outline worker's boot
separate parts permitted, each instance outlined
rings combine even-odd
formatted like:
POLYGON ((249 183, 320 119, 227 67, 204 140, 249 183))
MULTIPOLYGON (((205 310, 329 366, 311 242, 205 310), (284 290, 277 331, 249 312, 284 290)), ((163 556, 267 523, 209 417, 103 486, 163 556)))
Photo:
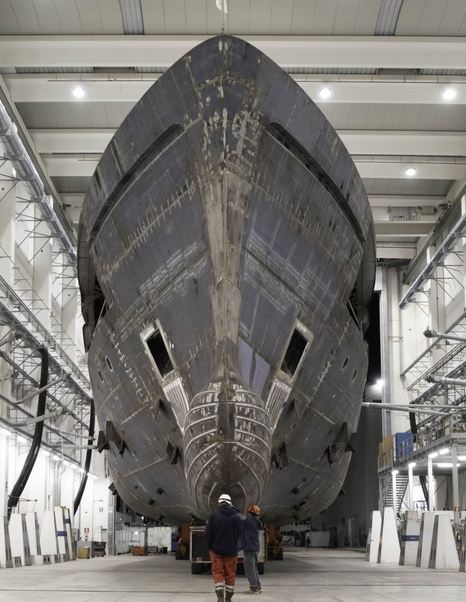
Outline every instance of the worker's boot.
POLYGON ((224 592, 223 588, 217 588, 216 587, 215 592, 217 596, 217 602, 224 602, 225 598, 224 597, 224 592))
POLYGON ((226 591, 225 594, 225 602, 229 602, 231 601, 234 594, 234 592, 230 591, 226 591))

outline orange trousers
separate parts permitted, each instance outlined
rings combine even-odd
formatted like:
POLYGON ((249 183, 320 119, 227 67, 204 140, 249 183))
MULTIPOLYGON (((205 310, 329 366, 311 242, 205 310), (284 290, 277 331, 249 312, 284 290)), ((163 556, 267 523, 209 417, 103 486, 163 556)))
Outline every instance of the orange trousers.
POLYGON ((225 587, 226 590, 234 591, 233 590, 235 583, 236 577, 237 557, 226 557, 218 554, 211 550, 209 552, 212 564, 212 574, 216 589, 225 587))

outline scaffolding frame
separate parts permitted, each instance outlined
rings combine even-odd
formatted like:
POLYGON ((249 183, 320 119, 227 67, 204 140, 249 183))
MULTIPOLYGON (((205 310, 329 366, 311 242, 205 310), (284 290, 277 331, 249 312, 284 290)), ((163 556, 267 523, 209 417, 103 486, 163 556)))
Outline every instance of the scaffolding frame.
POLYGON ((52 209, 44 211, 44 199, 32 199, 21 184, 22 180, 8 163, 13 159, 0 150, 0 204, 13 192, 15 196, 14 217, 15 239, 20 223, 21 239, 15 240, 15 257, 0 242, 0 259, 9 266, 12 276, 11 284, 0 274, 0 359, 4 361, 1 380, 4 385, 7 380, 11 395, 0 394, 0 398, 6 406, 6 412, 0 420, 7 429, 31 438, 37 418, 32 410, 39 391, 40 349, 46 347, 50 355, 49 366, 50 382, 46 389, 47 403, 44 422, 44 445, 57 458, 61 457, 80 465, 82 458, 82 449, 87 448, 82 442, 87 436, 92 399, 84 353, 62 326, 60 318, 54 311, 54 302, 62 310, 68 302, 79 305, 80 294, 77 279, 76 254, 71 248, 71 243, 63 244, 63 230, 57 228, 52 209), (50 305, 34 289, 32 279, 18 263, 17 258, 22 254, 27 261, 34 261, 47 244, 51 244, 50 305), (41 314, 50 321, 50 328, 40 320, 41 314), (28 257, 27 248, 33 249, 32 256, 28 257), (58 291, 58 299, 52 293, 58 291), (40 203, 41 211, 35 210, 40 203))

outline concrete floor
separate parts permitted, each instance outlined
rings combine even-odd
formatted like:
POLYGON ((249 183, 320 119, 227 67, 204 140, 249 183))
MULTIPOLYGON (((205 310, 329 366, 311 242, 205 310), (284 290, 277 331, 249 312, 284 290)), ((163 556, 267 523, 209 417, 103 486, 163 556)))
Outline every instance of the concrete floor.
MULTIPOLYGON (((214 602, 215 598, 210 575, 191 575, 188 561, 176 561, 172 556, 134 557, 127 555, 75 561, 51 566, 43 566, 14 569, 0 569, 0 601, 17 602, 186 602, 214 602)), ((466 598, 466 573, 428 570, 406 567, 371 565, 365 562, 363 554, 344 550, 312 550, 294 549, 286 553, 284 562, 269 562, 262 580, 264 592, 258 598, 263 602, 279 601, 284 602, 390 602, 394 601, 425 602, 464 602, 466 598)), ((246 600, 250 597, 241 594, 247 589, 246 578, 239 576, 234 601, 246 600)))

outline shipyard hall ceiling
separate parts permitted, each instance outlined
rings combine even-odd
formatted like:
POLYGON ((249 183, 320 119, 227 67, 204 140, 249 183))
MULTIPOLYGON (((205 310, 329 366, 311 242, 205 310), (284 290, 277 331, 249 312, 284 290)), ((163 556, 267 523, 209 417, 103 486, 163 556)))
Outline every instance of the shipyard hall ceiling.
POLYGON ((227 0, 0 0, 0 93, 16 121, 26 146, 32 151, 37 168, 56 204, 62 206, 72 228, 76 230, 85 193, 101 154, 132 107, 169 66, 199 42, 222 31, 242 37, 259 48, 286 70, 318 105, 347 146, 364 181, 374 215, 378 258, 410 260, 448 206, 455 200, 466 179, 466 52, 461 38, 466 35, 466 2, 459 0, 227 0))

